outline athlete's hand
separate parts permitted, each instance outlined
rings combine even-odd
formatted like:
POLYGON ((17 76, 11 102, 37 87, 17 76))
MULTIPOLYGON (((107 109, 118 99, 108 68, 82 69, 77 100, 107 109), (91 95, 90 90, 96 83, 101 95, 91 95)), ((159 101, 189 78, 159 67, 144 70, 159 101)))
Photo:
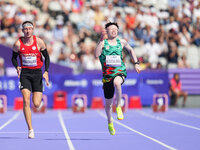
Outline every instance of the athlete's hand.
POLYGON ((49 81, 48 72, 46 70, 43 75, 43 77, 45 80, 47 86, 49 86, 49 81))
POLYGON ((17 69, 18 79, 20 77, 21 69, 22 68, 18 66, 16 69, 17 69))
POLYGON ((108 32, 104 29, 102 29, 100 41, 104 41, 103 40, 108 38, 107 33, 108 32))
POLYGON ((138 74, 139 73, 142 71, 142 70, 139 64, 135 64, 135 68, 138 74))

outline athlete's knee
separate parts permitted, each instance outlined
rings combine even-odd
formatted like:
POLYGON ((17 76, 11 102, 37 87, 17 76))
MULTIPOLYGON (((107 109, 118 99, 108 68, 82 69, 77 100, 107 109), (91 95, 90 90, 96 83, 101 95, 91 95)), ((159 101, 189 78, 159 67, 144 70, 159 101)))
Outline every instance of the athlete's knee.
POLYGON ((121 77, 117 76, 116 78, 115 76, 114 83, 115 88, 120 88, 123 81, 121 77))
POLYGON ((108 108, 112 108, 113 103, 111 99, 107 99, 106 102, 106 103, 105 107, 108 108))
POLYGON ((114 85, 114 87, 118 89, 119 88, 121 87, 121 83, 123 83, 119 80, 115 80, 114 85))
POLYGON ((33 102, 34 105, 37 109, 40 105, 40 102, 33 102))

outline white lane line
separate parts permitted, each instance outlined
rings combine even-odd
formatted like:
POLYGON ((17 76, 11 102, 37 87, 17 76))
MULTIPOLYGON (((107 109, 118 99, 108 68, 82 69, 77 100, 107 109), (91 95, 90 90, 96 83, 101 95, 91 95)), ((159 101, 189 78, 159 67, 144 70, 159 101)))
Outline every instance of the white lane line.
POLYGON ((61 111, 58 111, 58 117, 63 130, 68 144, 70 150, 75 150, 75 149, 72 143, 67 130, 65 126, 64 121, 62 116, 61 111))
MULTIPOLYGON (((88 132, 82 131, 84 132, 69 132, 67 133, 74 134, 108 134, 108 131, 96 132, 88 132)), ((37 134, 63 134, 63 132, 58 132, 54 131, 56 132, 51 131, 47 131, 45 132, 34 132, 37 134)), ((17 131, 19 132, 0 132, 0 134, 23 134, 28 132, 23 132, 17 131)), ((118 132, 118 134, 129 134, 129 135, 133 133, 127 132, 118 132)))
MULTIPOLYGON (((166 144, 160 141, 155 139, 140 132, 136 130, 135 130, 132 128, 116 120, 114 120, 115 123, 119 125, 124 127, 125 128, 129 129, 129 130, 138 134, 155 142, 171 150, 177 150, 177 149, 166 144)), ((105 117, 103 118, 107 119, 106 115, 102 112, 98 110, 96 111, 98 112, 100 116, 105 117)))
POLYGON ((182 114, 186 116, 188 116, 198 118, 200 119, 200 115, 198 115, 188 112, 176 109, 172 109, 174 112, 182 114))
POLYGON ((2 130, 4 128, 16 119, 18 118, 21 113, 21 111, 20 111, 16 113, 15 113, 12 118, 11 118, 5 123, 1 126, 0 125, 0 130, 2 130))
POLYGON ((136 111, 139 113, 144 116, 157 120, 170 123, 185 127, 193 129, 200 131, 200 128, 185 124, 178 122, 163 118, 157 116, 151 115, 145 112, 141 111, 136 111))

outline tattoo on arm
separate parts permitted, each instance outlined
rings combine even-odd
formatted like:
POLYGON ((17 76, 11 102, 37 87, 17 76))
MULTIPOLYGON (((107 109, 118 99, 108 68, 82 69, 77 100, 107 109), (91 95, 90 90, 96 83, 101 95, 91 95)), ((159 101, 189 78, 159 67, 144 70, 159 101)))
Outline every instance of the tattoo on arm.
POLYGON ((101 55, 103 46, 104 46, 104 42, 103 41, 99 41, 99 42, 95 50, 95 56, 98 57, 101 55))
POLYGON ((38 37, 37 41, 39 48, 40 51, 42 51, 46 49, 46 46, 43 40, 39 38, 38 37))
POLYGON ((124 40, 123 43, 124 41, 124 46, 127 51, 128 51, 131 56, 131 57, 134 61, 135 63, 138 62, 137 56, 136 55, 133 49, 128 43, 128 42, 124 40))

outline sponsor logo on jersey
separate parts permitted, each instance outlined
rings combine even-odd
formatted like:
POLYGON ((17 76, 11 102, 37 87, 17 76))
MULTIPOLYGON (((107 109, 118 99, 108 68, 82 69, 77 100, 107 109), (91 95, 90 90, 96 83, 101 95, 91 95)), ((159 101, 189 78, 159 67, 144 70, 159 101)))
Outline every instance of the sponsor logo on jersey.
POLYGON ((34 46, 33 45, 32 50, 36 50, 36 46, 34 46))

